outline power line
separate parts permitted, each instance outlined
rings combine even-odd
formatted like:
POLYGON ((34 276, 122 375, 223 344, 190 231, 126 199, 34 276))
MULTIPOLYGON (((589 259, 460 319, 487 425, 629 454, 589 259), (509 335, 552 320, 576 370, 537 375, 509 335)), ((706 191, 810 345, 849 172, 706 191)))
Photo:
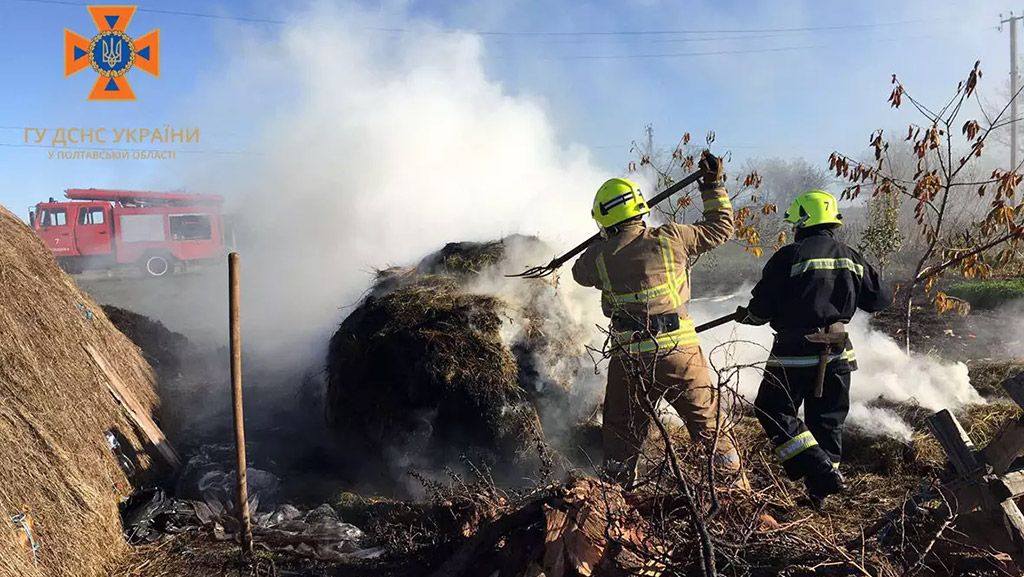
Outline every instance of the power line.
MULTIPOLYGON (((860 30, 887 27, 896 27, 914 24, 933 23, 940 19, 913 19, 897 21, 819 26, 710 29, 611 30, 595 31, 531 31, 483 30, 448 28, 434 28, 430 30, 445 33, 469 33, 485 36, 555 37, 596 36, 661 36, 684 35, 734 34, 797 33, 823 31, 860 30)), ((138 12, 212 19, 229 20, 280 25, 289 24, 287 20, 229 15, 139 7, 138 12)), ((16 0, 25 3, 81 7, 88 6, 84 3, 67 0, 16 0)), ((363 30, 392 33, 423 33, 423 29, 411 29, 403 27, 358 27, 363 30)))
MULTIPOLYGON (((650 59, 680 57, 714 56, 725 55, 770 53, 809 50, 826 48, 826 45, 807 45, 803 46, 745 49, 705 51, 667 53, 637 54, 607 55, 577 55, 555 56, 538 56, 533 58, 537 60, 613 60, 636 59, 650 59)), ((516 57, 494 56, 495 59, 519 59, 516 57)))
MULTIPOLYGON (((785 52, 826 49, 835 47, 833 45, 813 45, 731 49, 719 50, 661 53, 594 55, 590 54, 568 55, 531 55, 530 60, 611 60, 650 59, 680 57, 691 57, 785 52)), ((876 40, 875 44, 902 42, 936 38, 937 34, 927 34, 902 37, 895 37, 876 40)), ((510 55, 505 56, 497 55, 491 57, 497 60, 515 60, 523 58, 522 56, 510 55)))
MULTIPOLYGON (((785 38, 786 34, 751 34, 749 35, 715 36, 701 37, 632 37, 627 40, 635 44, 645 43, 650 44, 675 44, 755 40, 779 38, 785 38)), ((559 38, 535 38, 530 41, 532 45, 540 44, 549 45, 569 45, 606 44, 626 40, 625 38, 613 37, 561 37, 559 38)), ((517 37, 498 37, 493 40, 515 40, 517 37)))
MULTIPOLYGON (((820 26, 734 29, 694 29, 603 31, 506 31, 461 29, 439 29, 443 32, 458 33, 471 33, 484 36, 538 36, 542 37, 579 36, 642 36, 646 35, 661 36, 689 34, 750 34, 773 33, 788 33, 868 29, 884 27, 891 27, 933 22, 937 19, 916 19, 900 21, 856 24, 820 26)), ((422 31, 398 27, 393 28, 364 28, 370 30, 401 33, 422 31)))
MULTIPOLYGON (((284 20, 238 16, 221 15, 206 13, 166 10, 151 8, 138 7, 135 11, 140 12, 179 16, 183 16, 212 19, 232 20, 256 23, 261 23, 281 25, 290 23, 284 20)), ((68 0, 16 0, 21 2, 39 4, 64 6, 85 7, 90 4, 82 2, 76 2, 68 0)))

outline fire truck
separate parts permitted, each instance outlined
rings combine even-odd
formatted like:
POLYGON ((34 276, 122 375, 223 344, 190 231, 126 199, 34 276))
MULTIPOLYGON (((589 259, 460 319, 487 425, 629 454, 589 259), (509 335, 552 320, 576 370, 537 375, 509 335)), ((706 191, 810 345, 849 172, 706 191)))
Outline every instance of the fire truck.
POLYGON ((31 226, 54 254, 62 267, 70 273, 79 273, 87 269, 111 269, 128 265, 138 266, 147 276, 158 277, 174 273, 176 269, 187 269, 193 263, 218 259, 224 254, 224 232, 221 213, 222 197, 215 195, 96 189, 67 189, 64 194, 68 201, 57 201, 52 198, 36 205, 29 215, 31 226))

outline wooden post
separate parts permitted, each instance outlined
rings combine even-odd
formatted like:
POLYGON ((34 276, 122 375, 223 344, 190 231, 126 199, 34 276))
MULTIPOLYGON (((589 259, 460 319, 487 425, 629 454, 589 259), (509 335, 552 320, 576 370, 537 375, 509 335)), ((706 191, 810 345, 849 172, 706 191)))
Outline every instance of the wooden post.
POLYGON ((238 253, 233 252, 228 255, 229 283, 229 318, 232 392, 233 408, 235 430, 239 520, 241 528, 241 543, 243 554, 251 555, 253 547, 253 539, 247 489, 247 465, 245 440, 242 385, 240 320, 240 285, 239 272, 240 266, 238 253))

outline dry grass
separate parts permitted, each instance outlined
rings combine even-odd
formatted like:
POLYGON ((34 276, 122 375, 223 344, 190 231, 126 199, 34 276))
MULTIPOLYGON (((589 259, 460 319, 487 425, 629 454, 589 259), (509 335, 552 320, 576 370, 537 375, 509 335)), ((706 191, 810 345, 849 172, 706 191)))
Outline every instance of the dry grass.
MULTIPOLYGON (((131 425, 104 385, 105 378, 81 346, 88 343, 100 351, 144 406, 153 410, 157 404, 152 372, 137 348, 109 322, 98 305, 76 287, 32 231, 4 208, 0 209, 0 428, 0 577, 84 577, 106 574, 106 568, 125 551, 117 504, 132 489, 108 446, 104 433, 116 429, 136 450, 142 446, 131 425), (35 555, 18 540, 24 534, 10 523, 11 517, 23 513, 30 515, 39 549, 35 555)), ((141 470, 149 469, 149 462, 141 462, 141 470)))
POLYGON ((391 480, 403 478, 407 464, 420 471, 442 470, 445 466, 457 466, 463 454, 473 463, 489 467, 530 462, 536 439, 541 437, 539 418, 517 383, 518 371, 515 359, 500 337, 503 303, 494 297, 466 294, 452 278, 433 275, 412 275, 390 281, 394 287, 387 292, 379 288, 348 316, 331 339, 328 357, 327 417, 345 446, 358 447, 359 463, 353 463, 377 479, 375 487, 379 489, 391 480))

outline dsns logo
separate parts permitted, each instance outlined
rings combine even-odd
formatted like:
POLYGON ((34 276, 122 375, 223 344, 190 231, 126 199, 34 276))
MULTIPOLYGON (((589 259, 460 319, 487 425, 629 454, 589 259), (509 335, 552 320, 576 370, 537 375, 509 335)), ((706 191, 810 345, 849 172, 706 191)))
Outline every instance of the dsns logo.
POLYGON ((64 35, 64 69, 66 78, 90 66, 99 76, 89 95, 89 100, 135 100, 135 95, 126 78, 127 73, 134 68, 138 68, 155 76, 159 77, 159 28, 134 39, 127 34, 126 30, 136 10, 136 6, 86 6, 99 31, 91 40, 66 28, 64 35))

